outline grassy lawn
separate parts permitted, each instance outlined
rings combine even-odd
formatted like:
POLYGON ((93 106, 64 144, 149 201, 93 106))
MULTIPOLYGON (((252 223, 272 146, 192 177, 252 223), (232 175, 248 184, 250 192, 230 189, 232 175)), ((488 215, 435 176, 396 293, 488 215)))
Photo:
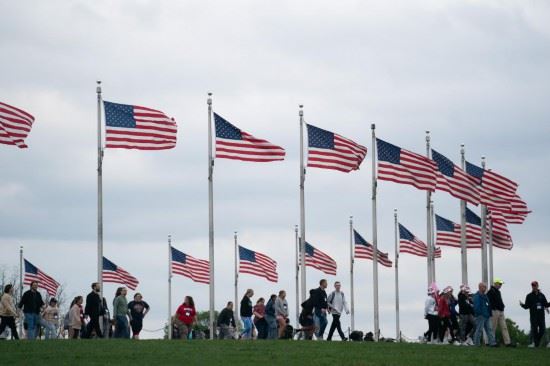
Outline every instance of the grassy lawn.
POLYGON ((176 341, 150 340, 146 341, 96 340, 57 340, 35 342, 21 341, 17 342, 7 341, 0 342, 0 365, 24 364, 28 365, 49 364, 70 364, 74 365, 91 364, 129 364, 138 362, 145 365, 155 364, 159 366, 167 364, 238 365, 337 365, 341 364, 352 365, 454 365, 541 365, 550 364, 550 349, 528 349, 524 347, 515 349, 503 348, 492 349, 486 348, 409 344, 353 342, 257 341, 176 341))

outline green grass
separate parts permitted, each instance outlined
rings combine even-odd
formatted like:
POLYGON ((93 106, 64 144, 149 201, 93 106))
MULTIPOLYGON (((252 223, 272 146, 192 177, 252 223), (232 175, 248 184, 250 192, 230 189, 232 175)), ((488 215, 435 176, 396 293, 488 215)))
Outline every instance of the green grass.
POLYGON ((116 340, 57 340, 32 342, 26 341, 0 341, 0 364, 5 365, 24 364, 29 365, 70 364, 79 366, 85 364, 135 364, 163 366, 167 364, 238 365, 371 365, 436 365, 440 366, 457 365, 540 365, 549 364, 550 349, 504 348, 487 348, 408 344, 358 342, 272 341, 176 341, 150 340, 146 341, 116 340))

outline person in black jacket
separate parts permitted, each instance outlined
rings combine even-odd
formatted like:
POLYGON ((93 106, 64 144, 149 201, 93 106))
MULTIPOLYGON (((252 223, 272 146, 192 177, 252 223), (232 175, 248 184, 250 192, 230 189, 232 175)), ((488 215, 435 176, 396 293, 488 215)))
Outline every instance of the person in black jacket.
POLYGON ((325 290, 327 287, 327 279, 323 279, 319 282, 320 284, 319 288, 312 290, 311 297, 314 308, 314 318, 316 329, 316 337, 319 339, 323 339, 323 335, 328 322, 327 319, 327 310, 328 306, 327 299, 327 295, 325 290))
POLYGON ((101 338, 103 337, 100 325, 100 316, 104 314, 100 292, 100 284, 96 282, 91 284, 92 291, 86 296, 85 316, 88 316, 90 320, 87 325, 84 338, 90 338, 93 331, 95 331, 96 338, 101 338))
POLYGON ((220 313, 217 320, 217 325, 219 328, 219 339, 233 339, 234 335, 235 323, 233 311, 233 302, 229 301, 224 309, 220 313))
POLYGON ((496 340, 496 330, 498 326, 500 326, 503 339, 504 343, 507 347, 512 347, 516 345, 512 345, 507 327, 504 311, 505 306, 503 302, 502 297, 500 290, 504 283, 500 278, 496 278, 493 285, 487 294, 490 303, 492 327, 493 335, 496 340))
POLYGON ((475 322, 473 304, 472 300, 472 296, 468 285, 460 285, 460 291, 458 295, 459 316, 460 322, 460 339, 463 344, 469 345, 473 345, 473 341, 472 339, 475 328, 475 322))
POLYGON ((538 347, 545 333, 545 308, 547 312, 550 306, 544 294, 539 289, 539 285, 537 281, 533 281, 531 284, 533 290, 526 296, 525 303, 520 302, 520 306, 525 309, 529 309, 530 314, 531 336, 534 342, 528 346, 530 347, 538 347))
POLYGON ((243 329, 239 337, 245 339, 252 339, 253 326, 252 322, 253 308, 251 298, 254 294, 254 292, 252 289, 248 289, 244 295, 240 303, 240 313, 241 319, 243 323, 243 329))
POLYGON ((24 293, 18 305, 19 308, 23 310, 24 315, 27 326, 27 337, 29 340, 33 340, 37 337, 37 332, 40 322, 40 315, 41 311, 45 304, 40 293, 37 291, 38 287, 38 281, 32 281, 29 290, 24 293))

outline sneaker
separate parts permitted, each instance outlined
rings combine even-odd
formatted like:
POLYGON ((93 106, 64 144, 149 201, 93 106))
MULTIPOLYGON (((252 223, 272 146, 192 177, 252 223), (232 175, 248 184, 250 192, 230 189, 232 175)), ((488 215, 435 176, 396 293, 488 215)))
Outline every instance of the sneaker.
POLYGON ((452 344, 456 346, 460 346, 462 344, 456 340, 452 343, 452 344))
POLYGON ((473 346, 474 344, 473 340, 470 338, 469 337, 466 341, 466 344, 469 346, 473 346))
POLYGON ((533 343, 530 344, 526 347, 531 348, 535 348, 535 344, 533 343))
POLYGON ((340 340, 344 342, 347 341, 349 340, 347 339, 349 338, 345 337, 340 340))

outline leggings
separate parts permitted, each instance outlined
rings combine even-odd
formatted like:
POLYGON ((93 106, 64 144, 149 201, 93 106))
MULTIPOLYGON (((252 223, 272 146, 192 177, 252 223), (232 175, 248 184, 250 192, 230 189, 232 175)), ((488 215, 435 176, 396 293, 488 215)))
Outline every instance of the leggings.
POLYGON ((425 337, 427 341, 436 340, 438 336, 439 326, 439 320, 438 316, 428 314, 426 317, 427 321, 428 319, 429 328, 427 332, 425 333, 425 337))

